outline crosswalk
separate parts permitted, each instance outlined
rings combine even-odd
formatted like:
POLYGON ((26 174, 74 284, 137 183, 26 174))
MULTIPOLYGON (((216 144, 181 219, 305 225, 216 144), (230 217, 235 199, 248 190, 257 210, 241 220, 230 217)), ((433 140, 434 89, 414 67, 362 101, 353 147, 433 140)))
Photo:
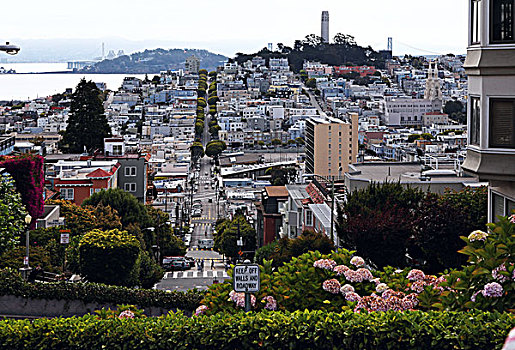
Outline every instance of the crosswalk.
POLYGON ((167 279, 171 279, 194 278, 229 278, 227 272, 222 270, 209 270, 205 271, 180 271, 166 272, 164 278, 167 279))
POLYGON ((213 249, 212 248, 206 249, 208 248, 204 249, 206 248, 201 248, 195 247, 197 248, 187 248, 188 253, 189 252, 194 251, 213 251, 213 249))

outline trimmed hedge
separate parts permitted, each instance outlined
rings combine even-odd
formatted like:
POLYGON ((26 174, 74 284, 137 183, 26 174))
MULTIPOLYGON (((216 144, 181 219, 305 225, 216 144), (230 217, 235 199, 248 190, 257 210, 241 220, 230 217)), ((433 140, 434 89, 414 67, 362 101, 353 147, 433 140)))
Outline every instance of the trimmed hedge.
POLYGON ((20 275, 15 271, 10 269, 0 270, 0 295, 10 295, 27 298, 40 299, 79 300, 87 303, 92 302, 112 304, 131 304, 136 305, 142 308, 149 307, 161 307, 167 309, 178 309, 186 311, 193 311, 197 308, 204 296, 205 292, 195 290, 184 292, 176 292, 178 291, 167 292, 159 290, 147 289, 136 289, 92 283, 70 283, 66 282, 50 283, 27 283, 22 280, 20 275))
POLYGON ((403 312, 365 313, 359 314, 348 311, 343 313, 330 313, 323 311, 297 311, 293 313, 267 312, 246 314, 242 312, 235 314, 222 313, 212 316, 188 317, 181 314, 171 314, 165 317, 129 319, 101 319, 97 316, 90 315, 79 318, 67 318, 28 320, 0 320, 0 347, 4 349, 132 349, 253 349, 257 348, 278 349, 422 349, 500 349, 509 331, 515 324, 515 316, 511 314, 472 312, 403 312))

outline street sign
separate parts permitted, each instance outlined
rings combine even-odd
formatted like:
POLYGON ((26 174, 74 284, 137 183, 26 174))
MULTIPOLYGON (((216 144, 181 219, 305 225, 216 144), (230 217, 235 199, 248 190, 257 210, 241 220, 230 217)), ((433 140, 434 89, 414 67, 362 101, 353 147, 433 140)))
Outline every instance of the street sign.
POLYGON ((29 258, 30 257, 26 256, 24 258, 24 265, 28 265, 29 263, 29 258))
POLYGON ((247 265, 235 265, 233 273, 233 278, 234 290, 237 292, 244 292, 249 293, 258 292, 260 289, 260 272, 259 265, 255 264, 249 264, 247 265))
POLYGON ((69 244, 70 238, 70 234, 68 233, 61 233, 60 239, 60 243, 63 244, 69 244))
POLYGON ((241 256, 243 255, 243 252, 241 250, 237 253, 241 256))

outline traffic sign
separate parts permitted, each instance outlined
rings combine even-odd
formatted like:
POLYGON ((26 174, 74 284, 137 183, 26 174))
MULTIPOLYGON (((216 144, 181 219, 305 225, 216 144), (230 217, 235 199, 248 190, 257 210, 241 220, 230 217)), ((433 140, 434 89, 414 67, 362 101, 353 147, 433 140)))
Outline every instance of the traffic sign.
POLYGON ((60 239, 60 243, 63 244, 69 244, 70 238, 70 234, 68 233, 61 233, 60 239))
POLYGON ((233 287, 236 292, 244 292, 249 293, 258 292, 260 289, 260 272, 259 265, 255 264, 248 264, 244 265, 235 265, 233 272, 233 287))
POLYGON ((24 258, 24 265, 29 265, 29 258, 30 257, 26 256, 24 258))
POLYGON ((243 254, 243 253, 240 249, 238 253, 241 257, 243 254))

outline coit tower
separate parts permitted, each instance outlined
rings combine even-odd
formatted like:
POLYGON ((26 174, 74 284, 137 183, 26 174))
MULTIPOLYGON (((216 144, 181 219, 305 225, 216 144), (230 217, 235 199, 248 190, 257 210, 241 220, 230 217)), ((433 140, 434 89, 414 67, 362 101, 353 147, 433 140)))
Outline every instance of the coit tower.
POLYGON ((329 12, 327 11, 322 11, 321 26, 321 36, 324 43, 328 43, 329 41, 329 12))

